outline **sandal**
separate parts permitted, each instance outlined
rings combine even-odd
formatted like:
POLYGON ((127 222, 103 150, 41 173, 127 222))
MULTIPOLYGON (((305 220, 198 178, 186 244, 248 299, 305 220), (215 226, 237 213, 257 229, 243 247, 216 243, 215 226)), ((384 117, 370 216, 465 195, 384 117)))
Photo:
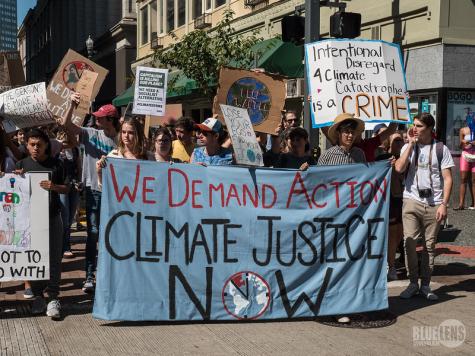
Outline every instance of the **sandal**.
POLYGON ((458 206, 460 207, 455 207, 452 209, 456 211, 460 210, 464 210, 466 209, 462 206, 458 206))

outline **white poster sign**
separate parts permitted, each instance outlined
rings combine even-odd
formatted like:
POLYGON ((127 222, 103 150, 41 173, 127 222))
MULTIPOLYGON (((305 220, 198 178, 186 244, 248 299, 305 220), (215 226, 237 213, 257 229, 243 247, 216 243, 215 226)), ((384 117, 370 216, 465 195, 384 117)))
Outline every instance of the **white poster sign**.
POLYGON ((335 117, 341 113, 353 113, 362 120, 368 122, 394 122, 407 123, 411 122, 409 111, 409 102, 406 94, 407 89, 401 53, 398 45, 381 41, 357 40, 325 40, 305 45, 306 66, 311 104, 311 111, 313 127, 321 127, 331 125, 335 117))
POLYGON ((264 166, 262 152, 257 140, 247 109, 220 104, 220 107, 229 133, 233 144, 233 148, 237 163, 239 164, 255 166, 264 166))
POLYGON ((7 133, 15 131, 21 128, 39 126, 49 124, 54 122, 53 117, 48 110, 48 103, 46 93, 46 87, 44 82, 34 84, 13 89, 0 94, 0 115, 4 118, 3 125, 7 133))
POLYGON ((133 114, 159 116, 164 116, 165 112, 167 85, 168 69, 162 69, 137 66, 134 97, 133 110, 133 114))
POLYGON ((35 173, 22 176, 11 174, 7 174, 0 178, 0 257, 1 261, 0 268, 0 281, 23 280, 42 280, 49 279, 49 198, 48 191, 39 187, 39 182, 48 179, 48 173, 35 173))

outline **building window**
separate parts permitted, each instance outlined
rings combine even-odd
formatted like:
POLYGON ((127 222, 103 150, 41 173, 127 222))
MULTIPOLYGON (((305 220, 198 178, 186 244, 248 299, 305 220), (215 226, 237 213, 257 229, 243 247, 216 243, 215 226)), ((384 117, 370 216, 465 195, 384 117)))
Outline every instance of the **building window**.
POLYGON ((141 9, 140 9, 141 29, 141 45, 143 45, 149 42, 148 29, 149 29, 148 18, 148 6, 146 6, 141 9))
POLYGON ((163 8, 164 4, 163 0, 159 0, 158 13, 158 19, 159 33, 161 33, 161 35, 164 31, 164 25, 163 12, 163 8))
POLYGON ((178 12, 178 27, 182 26, 185 24, 186 20, 186 0, 177 0, 177 5, 178 9, 177 14, 178 12))
POLYGON ((167 25, 167 32, 169 32, 175 29, 174 17, 174 0, 166 0, 167 7, 166 11, 167 25))
POLYGON ((216 8, 225 4, 226 4, 226 0, 215 0, 215 8, 216 8))
POLYGON ((202 6, 203 4, 202 0, 193 0, 193 19, 194 19, 200 16, 203 12, 202 6))
POLYGON ((212 6, 212 0, 205 0, 206 2, 206 10, 211 10, 212 6))
POLYGON ((154 1, 150 4, 150 16, 151 24, 150 22, 151 33, 157 33, 157 3, 158 2, 154 1))

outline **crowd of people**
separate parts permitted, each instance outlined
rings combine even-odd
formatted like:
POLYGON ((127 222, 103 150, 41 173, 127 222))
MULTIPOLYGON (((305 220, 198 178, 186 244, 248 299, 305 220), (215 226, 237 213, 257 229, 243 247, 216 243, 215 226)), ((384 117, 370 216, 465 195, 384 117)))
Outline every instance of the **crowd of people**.
MULTIPOLYGON (((21 174, 33 171, 50 171, 50 180, 41 182, 41 188, 50 191, 50 256, 51 276, 49 281, 32 281, 25 286, 25 297, 33 299, 31 310, 34 315, 44 313, 53 318, 60 318, 61 307, 58 299, 62 258, 73 257, 70 246, 70 233, 80 199, 80 193, 84 195, 87 227, 84 292, 94 293, 97 252, 99 233, 102 180, 102 171, 107 163, 106 157, 163 162, 176 162, 204 165, 235 165, 231 141, 221 121, 215 116, 197 124, 192 118, 181 117, 170 127, 161 127, 146 135, 141 117, 120 117, 118 110, 112 105, 104 105, 92 114, 93 126, 77 126, 71 119, 74 108, 79 102, 80 94, 72 94, 70 110, 51 127, 25 129, 8 135, 2 130, 0 137, 0 172, 21 174)), ((434 139, 435 119, 425 112, 414 119, 414 125, 408 130, 398 130, 398 123, 380 124, 374 128, 372 137, 363 138, 365 126, 363 121, 348 113, 337 115, 332 125, 322 130, 332 146, 318 156, 318 152, 310 150, 308 132, 303 128, 296 112, 286 111, 274 135, 256 133, 267 167, 305 170, 314 165, 342 165, 373 162, 379 160, 390 160, 393 168, 389 217, 388 256, 388 280, 397 279, 395 259, 398 248, 405 259, 410 284, 401 294, 401 298, 409 298, 420 293, 429 300, 438 300, 430 288, 436 239, 440 223, 447 217, 447 207, 451 193, 453 160, 448 148, 434 139), (422 261, 419 268, 416 245, 419 238, 423 239, 422 261)), ((469 145, 475 146, 473 138, 463 131, 464 138, 460 143, 468 150, 469 145)), ((473 178, 475 165, 469 164, 473 178)), ((340 317, 340 322, 348 322, 348 317, 340 317)))

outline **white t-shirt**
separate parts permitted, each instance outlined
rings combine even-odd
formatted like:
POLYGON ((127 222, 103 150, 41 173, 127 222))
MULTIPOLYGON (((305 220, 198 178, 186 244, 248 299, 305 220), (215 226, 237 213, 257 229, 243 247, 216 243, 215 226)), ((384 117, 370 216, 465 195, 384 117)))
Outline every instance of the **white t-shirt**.
MULTIPOLYGON (((410 156, 410 163, 405 181, 405 187, 403 197, 415 200, 428 205, 439 205, 443 200, 443 179, 439 170, 439 166, 436 151, 436 143, 433 144, 432 153, 431 166, 429 170, 429 162, 430 144, 426 145, 417 144, 419 150, 417 175, 418 173, 418 183, 419 189, 426 189, 431 188, 429 173, 430 172, 432 176, 432 189, 433 193, 431 197, 427 198, 420 198, 419 196, 415 172, 416 174, 415 153, 417 148, 415 145, 410 156)), ((443 155, 440 168, 441 170, 450 168, 455 166, 453 159, 448 148, 444 144, 443 149, 443 155)), ((408 148, 408 143, 402 147, 401 154, 408 148)))

